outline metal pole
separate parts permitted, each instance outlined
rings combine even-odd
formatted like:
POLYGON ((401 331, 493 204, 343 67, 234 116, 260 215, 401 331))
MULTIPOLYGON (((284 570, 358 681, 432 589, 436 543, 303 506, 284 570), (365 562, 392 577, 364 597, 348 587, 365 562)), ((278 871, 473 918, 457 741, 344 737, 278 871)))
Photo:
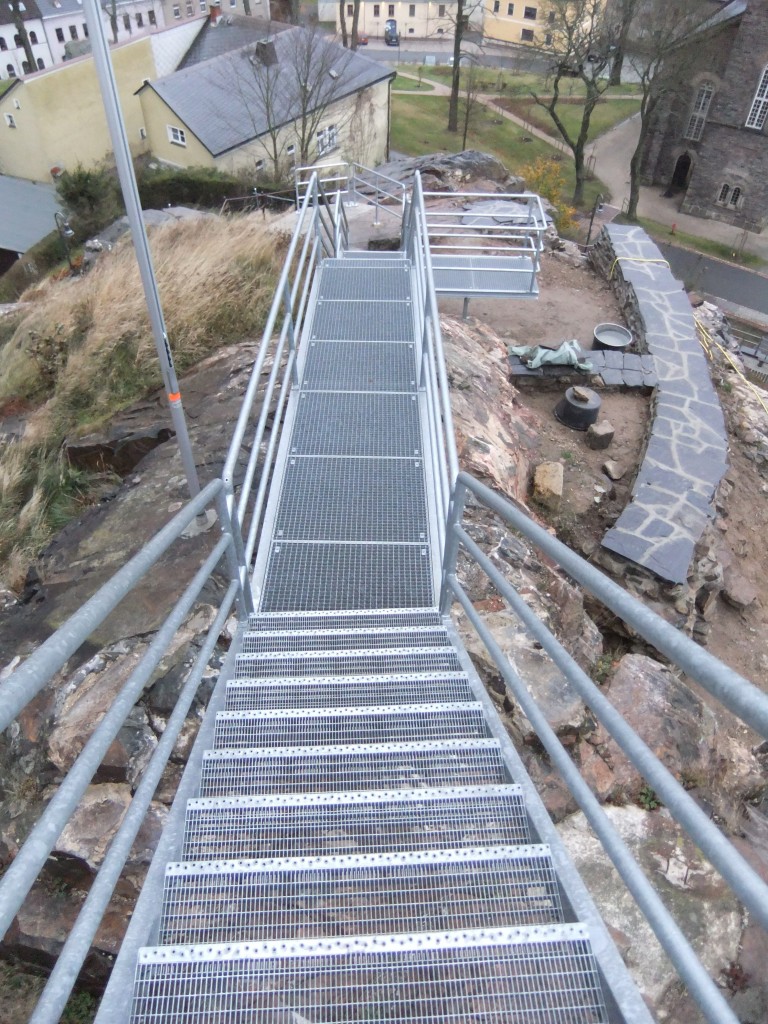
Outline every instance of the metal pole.
POLYGON ((96 70, 115 157, 116 165, 127 213, 162 375, 178 445, 191 497, 199 492, 200 486, 183 410, 179 386, 174 367, 151 258, 131 155, 122 115, 100 8, 96 0, 84 0, 84 7, 96 70))

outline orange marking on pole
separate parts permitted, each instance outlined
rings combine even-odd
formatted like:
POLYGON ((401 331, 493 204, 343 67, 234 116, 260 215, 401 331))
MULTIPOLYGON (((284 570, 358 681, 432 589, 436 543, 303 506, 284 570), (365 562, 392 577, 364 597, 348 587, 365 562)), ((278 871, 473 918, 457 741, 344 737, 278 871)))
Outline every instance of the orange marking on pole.
POLYGON ((169 392, 168 397, 169 401, 180 401, 181 397, 180 392, 170 393, 169 392))

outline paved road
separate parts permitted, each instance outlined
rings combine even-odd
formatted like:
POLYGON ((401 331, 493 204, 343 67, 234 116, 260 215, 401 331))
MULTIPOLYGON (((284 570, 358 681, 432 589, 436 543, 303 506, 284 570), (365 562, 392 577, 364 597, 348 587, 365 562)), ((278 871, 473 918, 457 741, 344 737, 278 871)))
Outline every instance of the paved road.
POLYGON ((657 243, 665 258, 669 261, 672 272, 677 279, 682 281, 688 289, 723 299, 740 306, 768 315, 768 281, 760 274, 665 243, 657 243))

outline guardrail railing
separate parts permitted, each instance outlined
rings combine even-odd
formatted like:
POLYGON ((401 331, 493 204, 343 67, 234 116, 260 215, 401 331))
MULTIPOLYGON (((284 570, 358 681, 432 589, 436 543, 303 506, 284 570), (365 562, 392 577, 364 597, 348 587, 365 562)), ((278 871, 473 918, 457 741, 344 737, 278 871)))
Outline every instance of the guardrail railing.
POLYGON ((442 206, 425 206, 425 215, 432 252, 470 255, 517 256, 533 259, 537 269, 547 223, 540 197, 531 193, 503 195, 488 193, 464 193, 447 197, 444 193, 422 192, 422 202, 442 202, 442 206), (460 199, 463 207, 480 202, 495 203, 505 202, 505 208, 494 211, 475 211, 465 208, 445 207, 445 198, 460 199))
POLYGON ((407 192, 403 183, 379 171, 354 162, 339 162, 295 168, 294 173, 297 202, 301 201, 306 190, 307 179, 314 171, 323 190, 328 196, 333 197, 339 194, 349 197, 350 204, 359 199, 374 206, 376 211, 374 222, 378 223, 379 215, 382 210, 399 218, 402 218, 407 192))
MULTIPOLYGON (((187 505, 55 633, 0 685, 0 731, 4 731, 110 614, 195 521, 212 505, 216 509, 222 534, 156 634, 149 647, 85 745, 0 881, 0 937, 6 933, 94 776, 110 746, 209 580, 223 563, 230 582, 163 734, 135 791, 131 805, 108 850, 30 1020, 36 1024, 57 1024, 96 934, 228 615, 235 606, 241 624, 254 608, 249 571, 291 381, 296 379, 297 346, 316 268, 321 256, 331 256, 343 237, 316 177, 311 179, 306 190, 221 478, 211 481, 187 505), (243 461, 244 449, 248 451, 239 499, 234 496, 234 469, 243 461), (251 510, 249 500, 260 458, 262 465, 255 506, 251 510), (275 419, 263 454, 265 428, 271 411, 275 419), (240 525, 250 516, 248 538, 244 543, 240 525), (252 421, 257 398, 261 401, 255 426, 252 421)), ((336 203, 336 217, 344 217, 340 197, 336 203)))

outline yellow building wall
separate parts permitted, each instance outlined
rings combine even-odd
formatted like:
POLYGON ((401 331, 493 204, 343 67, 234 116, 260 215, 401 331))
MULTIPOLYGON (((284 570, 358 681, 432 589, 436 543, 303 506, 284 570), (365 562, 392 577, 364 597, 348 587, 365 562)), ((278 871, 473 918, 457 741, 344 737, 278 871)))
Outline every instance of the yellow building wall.
POLYGON ((540 3, 535 0, 528 0, 524 2, 505 0, 485 0, 483 34, 486 40, 533 46, 547 46, 552 40, 547 38, 554 30, 549 21, 550 9, 546 3, 540 3), (537 12, 535 18, 525 18, 526 10, 537 12), (526 37, 529 32, 533 32, 533 39, 526 37))
MULTIPOLYGON (((396 0, 392 3, 375 3, 370 0, 361 0, 359 19, 359 32, 367 34, 371 40, 383 41, 385 22, 390 18, 395 18, 402 41, 412 38, 425 38, 454 37, 456 2, 436 2, 420 0, 412 4, 404 0, 396 0)), ((479 27, 482 19, 482 6, 470 3, 465 7, 472 27, 479 27)), ((338 4, 336 9, 337 31, 341 31, 338 4)), ((346 14, 347 30, 351 32, 351 16, 346 14)), ((345 0, 345 12, 348 4, 345 0)))
MULTIPOLYGON (((26 78, 21 84, 0 98, 0 169, 2 173, 30 180, 51 182, 50 171, 54 165, 71 171, 78 163, 92 168, 113 152, 92 57, 83 57, 26 78), (13 116, 17 128, 8 128, 2 115, 7 112, 13 116)), ((110 50, 130 147, 134 156, 146 151, 147 145, 140 135, 143 119, 140 102, 135 94, 144 80, 155 75, 150 37, 144 37, 110 50)))
MULTIPOLYGON (((215 158, 210 153, 190 130, 151 88, 142 90, 141 99, 150 150, 153 156, 165 163, 181 167, 204 166, 231 173, 242 171, 251 174, 257 173, 257 162, 264 160, 263 174, 271 179, 273 170, 271 139, 255 140, 215 158), (186 146, 170 142, 168 131, 169 125, 185 131, 186 146)), ((317 132, 333 126, 337 128, 338 146, 319 158, 313 148, 311 162, 333 162, 341 160, 355 160, 370 166, 381 162, 387 157, 389 114, 389 81, 384 81, 328 106, 318 124, 317 132)), ((300 151, 293 126, 285 126, 280 132, 278 146, 282 153, 282 171, 290 175, 294 159, 286 153, 286 148, 293 143, 296 147, 296 160, 300 151)))

